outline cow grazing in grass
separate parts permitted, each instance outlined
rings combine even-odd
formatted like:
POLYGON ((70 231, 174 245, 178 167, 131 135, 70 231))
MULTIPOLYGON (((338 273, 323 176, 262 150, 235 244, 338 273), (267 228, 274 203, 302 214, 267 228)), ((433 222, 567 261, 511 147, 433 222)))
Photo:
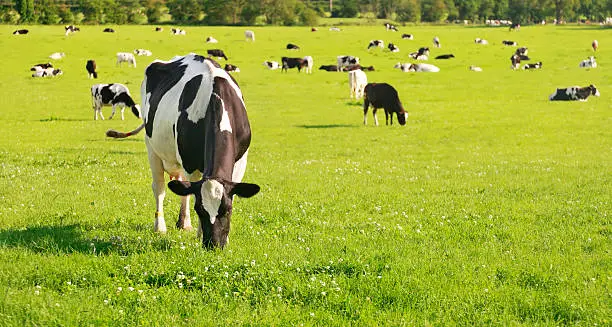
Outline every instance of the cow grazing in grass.
POLYGON ((595 57, 591 56, 589 58, 580 62, 579 67, 582 68, 595 68, 597 67, 597 63, 596 62, 595 57))
POLYGON ((564 88, 558 88, 554 93, 549 96, 549 101, 586 101, 590 95, 596 96, 600 96, 599 92, 595 86, 591 84, 590 86, 584 87, 575 86, 564 88))
POLYGON ((164 30, 163 27, 158 27, 160 26, 156 27, 155 26, 155 31, 158 32, 162 32, 164 30))
POLYGON ((516 49, 515 53, 520 56, 527 56, 528 52, 528 48, 524 47, 521 47, 516 49))
POLYGON ((232 64, 225 64, 224 69, 227 72, 240 72, 240 68, 232 64))
POLYGON ((395 31, 397 32, 398 30, 396 26, 390 23, 384 23, 384 25, 387 31, 395 31))
POLYGON ((286 49, 289 50, 299 50, 300 48, 299 46, 291 43, 289 43, 286 45, 286 49))
POLYGON ((470 71, 481 72, 482 70, 482 68, 480 67, 471 65, 469 68, 470 71))
POLYGON ((377 109, 383 108, 385 113, 386 125, 393 124, 393 114, 397 114, 397 119, 400 125, 405 125, 408 114, 404 109, 402 104, 398 96, 398 92, 390 85, 386 83, 368 83, 364 89, 364 125, 367 125, 367 112, 370 105, 373 107, 373 115, 376 127, 378 126, 378 122, 376 114, 377 109))
POLYGON ((161 233, 166 232, 163 205, 165 194, 165 171, 172 179, 168 184, 169 189, 181 197, 181 207, 176 227, 187 230, 192 229, 189 206, 189 196, 194 195, 194 208, 200 220, 199 230, 202 236, 203 246, 207 248, 218 247, 222 248, 228 244, 234 194, 243 197, 251 197, 259 192, 260 186, 241 182, 246 170, 248 150, 251 138, 251 131, 241 90, 231 76, 212 60, 199 55, 192 54, 182 57, 175 57, 169 61, 155 61, 147 67, 141 89, 143 109, 143 124, 127 134, 109 130, 106 135, 113 137, 126 137, 145 129, 145 139, 153 181, 152 185, 156 206, 154 230, 161 233))
POLYGON ((502 43, 503 45, 510 46, 516 46, 518 45, 517 42, 508 40, 503 40, 502 43))
POLYGON ((319 70, 324 70, 330 72, 337 72, 339 69, 337 65, 321 65, 319 68, 319 70))
POLYGON ((95 60, 88 60, 86 64, 86 69, 88 73, 88 78, 93 78, 97 79, 98 75, 96 70, 97 68, 97 66, 95 60))
POLYGON ((529 63, 524 65, 523 68, 525 70, 530 70, 541 69, 542 67, 542 62, 538 62, 536 63, 529 63))
POLYGON ((251 30, 246 30, 244 33, 246 41, 250 41, 254 42, 255 40, 255 33, 251 30))
POLYGON ((115 30, 112 28, 105 28, 103 31, 103 32, 108 33, 115 33, 115 30))
POLYGON ((214 37, 211 36, 208 36, 205 41, 207 43, 218 43, 218 39, 217 41, 214 37))
POLYGON ((186 31, 184 29, 176 28, 171 28, 171 30, 174 36, 175 35, 186 35, 186 31))
POLYGON ((441 45, 439 37, 435 36, 437 37, 434 37, 433 42, 434 47, 439 48, 441 47, 441 45))
POLYGON ((225 54, 223 50, 217 49, 211 49, 207 50, 208 57, 225 58, 223 59, 228 60, 228 58, 225 54))
POLYGON ((598 42, 597 40, 593 40, 591 46, 592 44, 593 51, 597 51, 598 47, 598 42))
POLYGON ((303 59, 305 63, 304 68, 305 66, 305 73, 310 74, 312 74, 312 69, 314 65, 314 60, 312 56, 305 56, 303 59))
POLYGON ((66 25, 65 28, 65 34, 66 36, 72 33, 74 33, 81 30, 80 29, 80 28, 73 25, 66 25))
POLYGON ((348 77, 350 92, 350 98, 359 99, 364 96, 364 89, 367 84, 367 75, 361 70, 354 70, 348 72, 348 77))
POLYGON ((286 71, 287 73, 288 69, 297 68, 299 73, 300 71, 301 73, 301 69, 307 65, 307 62, 302 58, 296 58, 282 57, 281 60, 282 66, 281 71, 286 71))
POLYGON ((263 63, 265 67, 271 70, 275 70, 280 68, 280 66, 278 62, 274 61, 264 61, 264 63, 263 63))
POLYGON ((374 47, 378 47, 382 49, 384 48, 384 44, 383 40, 371 40, 367 48, 368 50, 374 47))
POLYGON ((94 120, 98 120, 98 114, 103 121, 105 119, 102 113, 102 108, 105 106, 112 106, 112 112, 109 119, 112 119, 116 111, 117 106, 121 108, 121 119, 124 120, 124 111, 126 107, 131 108, 133 114, 140 119, 141 115, 140 108, 133 100, 128 89, 125 85, 118 83, 112 84, 96 84, 91 87, 92 105, 94 112, 94 120))
POLYGON ((399 47, 398 47, 392 43, 389 43, 388 45, 388 49, 392 52, 398 52, 400 51, 399 47))
POLYGON ((359 59, 358 57, 350 56, 337 56, 337 66, 341 68, 344 67, 346 67, 352 64, 359 64, 359 59))
POLYGON ((476 38, 475 41, 476 44, 488 45, 489 44, 487 40, 479 38, 476 38))
POLYGON ((509 31, 519 31, 521 26, 520 25, 519 23, 512 23, 509 28, 509 31))
POLYGON ((24 35, 29 33, 29 30, 27 29, 20 29, 16 30, 11 34, 16 35, 24 35))
POLYGON ((123 62, 128 62, 128 66, 131 66, 136 67, 136 61, 135 57, 133 53, 125 52, 119 52, 116 54, 117 58, 116 65, 120 67, 123 62))
POLYGON ((403 64, 399 63, 397 63, 394 67, 394 68, 398 68, 404 72, 439 72, 440 68, 436 66, 431 64, 421 63, 414 64, 408 63, 403 64))

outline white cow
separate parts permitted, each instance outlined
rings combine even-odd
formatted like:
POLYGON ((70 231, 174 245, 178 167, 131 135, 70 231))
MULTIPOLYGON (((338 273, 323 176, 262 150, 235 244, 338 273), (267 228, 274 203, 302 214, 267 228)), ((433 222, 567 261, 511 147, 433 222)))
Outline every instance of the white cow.
POLYGON ((358 69, 358 70, 349 71, 348 76, 350 91, 350 98, 361 99, 364 95, 364 89, 368 82, 366 74, 362 70, 358 69))
POLYGON ((305 69, 305 73, 310 74, 312 73, 312 70, 314 63, 312 56, 306 56, 303 58, 306 63, 305 69))
POLYGON ((64 56, 65 58, 65 53, 61 52, 57 52, 53 53, 48 57, 55 60, 59 60, 63 58, 64 56))
POLYGON ((131 65, 136 68, 136 61, 134 55, 134 54, 126 52, 118 52, 117 55, 117 61, 116 65, 118 65, 120 66, 122 62, 127 62, 129 67, 131 65))
POLYGON ((135 49, 133 53, 139 56, 151 56, 152 54, 153 53, 149 50, 145 49, 135 49))
POLYGON ((479 72, 483 71, 482 70, 482 68, 477 66, 473 66, 473 65, 469 67, 469 70, 479 72))
POLYGON ((476 38, 475 41, 476 44, 488 45, 489 44, 487 40, 479 38, 476 38))
POLYGON ((579 67, 582 68, 596 68, 597 66, 597 64, 594 57, 592 56, 589 57, 589 58, 580 62, 579 67))
POLYGON ((397 63, 394 67, 394 68, 398 68, 402 70, 404 72, 439 72, 440 70, 441 69, 436 66, 431 64, 421 63, 414 64, 406 63, 405 64, 397 63))
POLYGON ((246 30, 244 33, 247 42, 248 41, 255 41, 255 33, 251 30, 246 30))
POLYGON ((217 41, 214 37, 210 36, 206 38, 206 43, 218 43, 218 39, 217 41))

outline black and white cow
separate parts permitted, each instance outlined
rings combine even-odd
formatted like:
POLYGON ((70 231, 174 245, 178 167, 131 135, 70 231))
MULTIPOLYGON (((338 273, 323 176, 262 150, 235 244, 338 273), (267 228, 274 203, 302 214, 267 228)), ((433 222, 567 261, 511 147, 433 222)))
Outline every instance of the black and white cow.
POLYGON ((572 101, 576 100, 581 101, 586 101, 590 95, 596 96, 600 96, 599 90, 592 84, 586 87, 582 87, 576 86, 564 88, 558 88, 554 93, 549 96, 549 101, 572 101))
POLYGON ((247 41, 255 42, 255 35, 254 31, 250 30, 245 30, 244 34, 245 36, 246 41, 249 42, 247 41))
POLYGON ((392 43, 389 43, 388 45, 388 49, 392 52, 399 52, 400 50, 397 46, 392 43))
POLYGON ((155 27, 155 31, 158 32, 162 32, 163 31, 163 27, 157 26, 159 27, 155 27))
POLYGON ((341 68, 344 67, 346 67, 352 64, 359 64, 359 59, 358 57, 350 56, 337 56, 337 66, 341 68))
POLYGON ((502 43, 503 45, 510 46, 516 46, 518 45, 517 42, 509 40, 503 40, 502 43))
POLYGON ((516 54, 513 54, 510 59, 511 61, 511 68, 514 70, 519 69, 521 60, 520 56, 516 54))
POLYGON ((208 57, 225 58, 223 59, 228 60, 228 58, 225 54, 223 50, 219 49, 211 49, 207 50, 208 57))
POLYGON ((113 33, 116 31, 112 28, 105 28, 103 31, 103 32, 108 33, 113 33))
POLYGON ((299 46, 291 43, 289 43, 286 45, 286 49, 289 50, 299 50, 300 48, 299 46))
POLYGON ((132 52, 138 56, 152 56, 152 52, 150 50, 144 49, 136 49, 132 52))
POLYGON ((171 30, 174 36, 175 35, 186 35, 186 31, 184 29, 176 28, 171 28, 171 30))
POLYGON ((367 48, 368 50, 374 47, 378 47, 382 49, 384 48, 384 44, 383 40, 371 40, 367 48))
POLYGON ((88 73, 88 78, 92 78, 92 77, 97 79, 98 75, 96 70, 97 68, 97 66, 95 60, 88 60, 86 64, 86 69, 88 73))
POLYGON ((32 77, 51 77, 58 76, 63 74, 63 71, 60 69, 55 69, 51 67, 49 68, 37 70, 32 74, 32 77))
POLYGON ((92 105, 94 112, 94 120, 98 120, 98 114, 103 121, 105 119, 102 113, 102 106, 112 106, 112 112, 109 119, 112 119, 115 113, 117 107, 121 107, 121 117, 124 121, 124 111, 126 107, 130 107, 134 115, 139 118, 141 117, 140 108, 133 100, 128 89, 125 85, 118 83, 112 84, 96 84, 91 87, 92 105))
POLYGON ((20 30, 16 30, 11 34, 16 35, 24 35, 29 33, 29 30, 27 29, 18 29, 20 30))
POLYGON ((516 49, 515 53, 520 56, 527 56, 528 52, 528 48, 526 47, 521 47, 516 49))
POLYGON ((280 68, 281 67, 278 62, 274 61, 264 61, 264 66, 271 70, 275 70, 280 68))
POLYGON ((301 69, 307 65, 307 61, 302 58, 296 58, 282 57, 281 60, 282 67, 281 70, 287 72, 289 68, 290 69, 293 68, 297 68, 299 73, 300 71, 301 73, 301 69))
POLYGON ((208 36, 205 41, 207 43, 218 43, 218 40, 211 36, 208 36))
POLYGON ((240 68, 232 64, 225 64, 224 69, 227 72, 240 72, 240 68))
POLYGON ((75 32, 80 31, 80 28, 73 25, 66 25, 65 28, 65 35, 68 35, 75 32))
POLYGON ((442 54, 444 55, 439 55, 434 58, 436 59, 449 59, 454 58, 456 57, 452 54, 442 54))
POLYGON ((414 36, 411 34, 402 34, 402 39, 413 40, 414 40, 414 36))
POLYGON ((579 67, 582 68, 595 68, 597 67, 597 63, 594 56, 590 56, 589 58, 580 62, 579 67))
POLYGON ((251 138, 251 131, 241 90, 231 76, 212 60, 199 55, 191 54, 183 57, 175 57, 169 61, 155 61, 147 67, 141 89, 143 108, 143 124, 130 133, 106 132, 110 137, 125 137, 146 129, 145 139, 153 181, 152 185, 156 206, 154 230, 162 233, 166 231, 163 207, 165 192, 164 171, 172 178, 168 185, 170 190, 181 196, 181 208, 176 228, 192 229, 189 206, 189 195, 195 195, 194 208, 199 218, 204 248, 223 247, 228 244, 233 202, 233 196, 250 197, 258 193, 260 189, 257 184, 241 183, 246 170, 248 150, 251 138))
POLYGON ((387 31, 391 30, 392 31, 398 31, 397 27, 394 25, 390 23, 384 23, 384 25, 387 31))
POLYGON ((519 31, 520 29, 520 24, 518 23, 512 23, 509 28, 510 31, 514 31, 512 30, 519 31))
POLYGON ((53 68, 53 65, 49 62, 47 63, 40 63, 33 66, 32 67, 30 70, 31 71, 38 71, 50 68, 53 68))
POLYGON ((539 62, 535 63, 529 63, 524 65, 523 68, 525 70, 541 69, 542 67, 542 62, 539 62))
POLYGON ((439 37, 437 37, 437 36, 433 38, 433 43, 434 47, 439 48, 441 47, 441 45, 439 37))
POLYGON ((477 44, 488 45, 488 41, 484 39, 478 38, 476 38, 474 42, 477 44))
POLYGON ((378 122, 376 112, 378 108, 383 108, 385 113, 386 123, 388 126, 390 117, 390 124, 393 125, 393 114, 396 113, 398 121, 400 125, 405 125, 408 114, 404 109, 397 92, 394 87, 386 83, 368 83, 364 89, 364 125, 367 125, 367 112, 370 105, 372 105, 375 124, 378 127, 378 122))

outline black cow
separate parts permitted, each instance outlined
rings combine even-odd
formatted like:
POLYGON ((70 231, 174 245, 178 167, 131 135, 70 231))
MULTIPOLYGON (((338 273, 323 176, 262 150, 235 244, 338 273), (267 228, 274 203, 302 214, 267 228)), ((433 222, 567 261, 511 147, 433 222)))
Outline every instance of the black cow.
POLYGON ((160 26, 156 27, 155 26, 155 31, 158 32, 162 32, 163 31, 163 27, 158 27, 160 26))
POLYGON ((291 43, 289 43, 286 45, 286 49, 289 50, 299 50, 300 48, 299 46, 291 43))
POLYGON ((375 70, 373 66, 363 66, 359 64, 352 64, 345 67, 343 67, 343 71, 351 71, 361 69, 359 70, 368 71, 373 71, 375 70))
POLYGON ((592 84, 586 87, 580 87, 576 86, 564 88, 558 88, 554 93, 549 96, 549 101, 572 101, 576 100, 581 101, 587 101, 587 98, 591 95, 596 96, 600 96, 599 90, 592 84))
POLYGON ((227 72, 240 72, 240 69, 236 66, 232 64, 225 64, 224 69, 227 72))
POLYGON ((155 61, 147 67, 141 91, 143 100, 143 124, 130 133, 106 132, 109 137, 126 137, 145 129, 145 138, 153 180, 153 191, 156 201, 155 232, 166 232, 163 206, 165 191, 164 172, 173 179, 168 184, 170 190, 181 196, 181 209, 176 227, 188 230, 192 228, 189 207, 189 196, 194 195, 194 208, 199 218, 203 246, 209 248, 227 246, 234 195, 250 197, 258 193, 260 189, 256 184, 241 183, 247 164, 247 156, 251 138, 251 131, 241 90, 231 76, 212 60, 199 55, 191 54, 183 57, 176 57, 166 62, 155 61))
POLYGON ((208 57, 225 58, 223 59, 228 60, 228 57, 224 54, 223 50, 217 49, 211 49, 207 50, 208 57))
POLYGON ((518 45, 517 42, 508 40, 503 40, 502 43, 503 44, 507 46, 516 46, 518 45))
POLYGON ((98 75, 96 71, 97 67, 95 60, 88 60, 86 64, 86 69, 88 73, 88 78, 93 78, 97 79, 98 75))
POLYGON ((435 57, 435 59, 448 59, 456 57, 452 54, 443 54, 445 55, 440 55, 435 57))
POLYGON ((324 70, 329 72, 334 71, 332 72, 337 72, 338 70, 338 66, 336 65, 321 65, 319 69, 320 70, 324 70))
POLYGON ((29 30, 27 29, 18 29, 20 30, 16 30, 11 34, 16 35, 24 35, 29 33, 29 30))
POLYGON ((402 34, 402 39, 404 39, 413 40, 414 38, 415 37, 411 34, 402 34))
POLYGON ((105 28, 103 31, 103 32, 108 33, 113 33, 116 31, 112 28, 105 28))
POLYGON ((281 71, 287 71, 292 68, 297 68, 299 73, 303 67, 307 65, 307 61, 302 58, 296 58, 282 57, 281 60, 281 67, 282 65, 281 71))
POLYGON ((385 113, 386 123, 389 126, 389 117, 392 126, 393 120, 393 114, 396 113, 398 121, 400 125, 405 125, 408 114, 404 109, 402 104, 398 96, 398 92, 390 85, 386 83, 368 83, 365 87, 364 92, 365 92, 363 109, 364 107, 364 125, 367 125, 367 112, 370 105, 372 105, 375 124, 378 127, 378 121, 376 115, 377 108, 383 108, 385 113))
POLYGON ((538 62, 536 63, 532 63, 534 64, 529 63, 524 65, 523 68, 524 70, 533 69, 541 69, 542 67, 542 62, 538 62))

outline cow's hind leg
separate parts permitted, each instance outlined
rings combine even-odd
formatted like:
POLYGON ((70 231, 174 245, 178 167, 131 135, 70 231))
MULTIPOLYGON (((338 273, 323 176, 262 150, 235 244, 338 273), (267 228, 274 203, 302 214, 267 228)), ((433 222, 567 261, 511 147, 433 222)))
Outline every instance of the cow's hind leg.
POLYGON ((124 114, 125 106, 121 106, 121 119, 124 120, 124 114))
POLYGON ((149 162, 151 170, 152 176, 152 188, 156 202, 156 209, 154 227, 154 232, 164 233, 167 231, 164 217, 163 208, 163 203, 165 196, 165 184, 163 164, 161 159, 151 151, 147 151, 149 152, 149 162))
POLYGON ((379 125, 378 120, 376 114, 377 108, 373 108, 373 116, 375 124, 375 126, 378 126, 379 125))
POLYGON ((116 110, 116 105, 112 105, 112 111, 110 117, 109 115, 109 119, 112 119, 115 114, 116 110))

